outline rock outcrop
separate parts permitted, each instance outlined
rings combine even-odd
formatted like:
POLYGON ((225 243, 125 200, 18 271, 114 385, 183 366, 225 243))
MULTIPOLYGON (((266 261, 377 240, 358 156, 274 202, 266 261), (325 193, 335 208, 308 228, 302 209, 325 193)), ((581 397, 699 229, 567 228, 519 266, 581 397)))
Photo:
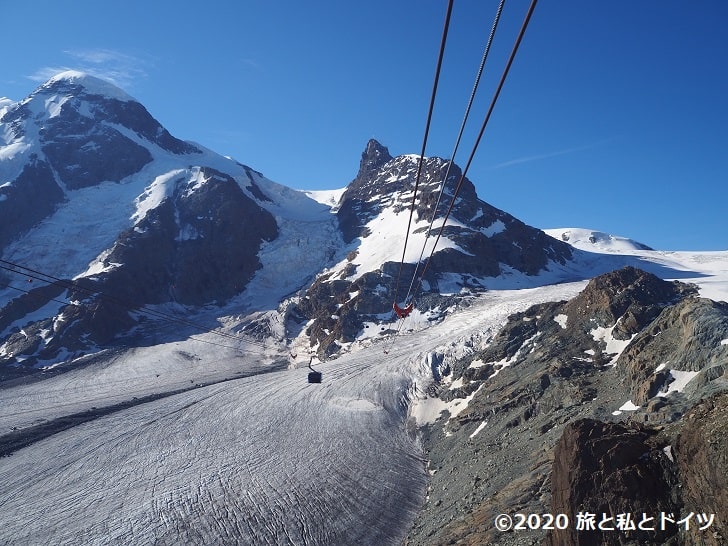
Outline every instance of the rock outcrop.
POLYGON ((711 394, 704 387, 719 377, 725 377, 728 360, 728 347, 720 342, 728 337, 728 304, 701 298, 687 298, 661 312, 646 328, 640 331, 620 356, 618 368, 630 386, 633 402, 638 405, 644 405, 653 397, 668 390, 678 375, 703 373, 691 387, 693 393, 699 397, 711 394))
POLYGON ((690 529, 680 531, 682 543, 687 546, 718 546, 728 543, 728 521, 726 517, 728 513, 728 394, 722 392, 700 402, 686 414, 673 450, 678 470, 680 499, 683 505, 682 513, 684 518, 689 513, 704 516, 714 515, 715 519, 706 530, 700 530, 700 526, 707 526, 707 521, 700 522, 696 516, 690 529))
POLYGON ((421 433, 431 475, 427 501, 409 536, 407 544, 577 545, 582 544, 646 545, 721 544, 727 532, 719 514, 727 514, 725 458, 728 348, 722 340, 728 338, 726 304, 697 297, 694 287, 678 282, 666 282, 641 270, 626 268, 594 278, 579 295, 567 302, 544 303, 514 314, 483 350, 439 366, 449 372, 433 387, 439 398, 457 408, 457 415, 445 414, 421 433), (565 514, 570 520, 565 529, 498 532, 494 520, 499 514, 565 514), (708 529, 699 532, 697 518, 690 530, 667 524, 660 529, 661 514, 685 518, 691 513, 716 517, 708 529), (653 530, 636 528, 644 514, 658 523, 653 530), (635 529, 623 521, 617 529, 617 515, 630 513, 635 529), (594 530, 584 518, 588 513, 596 518, 594 530), (616 528, 612 532, 597 528, 604 517, 603 526, 616 528))
POLYGON ((655 438, 657 431, 643 427, 601 422, 591 419, 579 419, 567 425, 555 448, 551 484, 551 513, 569 515, 571 522, 567 528, 551 530, 543 546, 570 546, 644 544, 664 544, 679 531, 675 526, 661 526, 658 515, 679 513, 678 504, 670 489, 676 485, 671 462, 655 438), (634 518, 631 525, 625 521, 627 517, 634 518), (652 520, 643 522, 643 514, 652 520), (625 515, 620 522, 620 514, 625 515))
POLYGON ((3 220, 0 224, 0 251, 7 244, 52 213, 56 206, 64 200, 64 193, 56 182, 53 172, 47 162, 39 159, 37 155, 32 155, 12 184, 1 184, 0 189, 0 216, 3 220))

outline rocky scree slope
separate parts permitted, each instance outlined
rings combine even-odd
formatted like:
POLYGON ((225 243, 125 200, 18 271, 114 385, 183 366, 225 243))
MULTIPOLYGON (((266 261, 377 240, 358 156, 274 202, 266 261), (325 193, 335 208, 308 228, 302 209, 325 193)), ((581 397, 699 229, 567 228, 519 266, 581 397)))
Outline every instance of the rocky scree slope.
POLYGON ((677 282, 668 282, 635 268, 629 267, 594 278, 578 296, 568 301, 540 304, 513 315, 485 349, 455 362, 440 354, 436 359, 443 379, 434 385, 434 392, 443 402, 467 404, 453 415, 446 410, 436 422, 423 428, 423 440, 431 474, 427 500, 410 533, 407 544, 575 545, 580 544, 724 544, 728 536, 726 481, 728 378, 728 304, 697 297, 695 287, 677 282), (575 515, 582 510, 599 514, 640 513, 715 513, 717 520, 708 531, 655 531, 575 532, 575 515), (543 531, 498 532, 493 521, 499 513, 567 514, 571 522, 568 529, 547 534, 543 531))

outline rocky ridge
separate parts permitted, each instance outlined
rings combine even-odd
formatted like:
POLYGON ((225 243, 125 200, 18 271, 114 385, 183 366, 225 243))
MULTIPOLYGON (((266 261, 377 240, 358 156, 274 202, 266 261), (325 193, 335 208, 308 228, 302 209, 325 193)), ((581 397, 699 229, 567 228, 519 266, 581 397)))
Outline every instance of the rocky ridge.
MULTIPOLYGON (((362 332, 367 322, 378 322, 390 316, 395 292, 404 298, 414 276, 421 289, 417 295, 418 311, 432 313, 433 318, 468 294, 486 290, 487 279, 507 273, 534 275, 547 269, 552 263, 563 264, 572 258, 571 246, 554 239, 479 199, 471 182, 465 178, 438 247, 424 275, 414 267, 419 260, 419 249, 412 236, 427 234, 431 218, 436 218, 430 244, 434 241, 461 175, 460 168, 440 158, 424 158, 420 168, 418 155, 392 157, 387 148, 371 139, 362 155, 358 174, 341 196, 336 213, 347 249, 346 258, 320 275, 298 302, 296 312, 299 321, 308 321, 307 330, 312 345, 322 357, 333 355, 362 332), (401 256, 402 246, 398 244, 391 254, 373 269, 360 269, 370 244, 388 244, 383 240, 387 235, 396 237, 398 242, 403 242, 403 235, 395 233, 375 233, 378 224, 385 218, 408 217, 419 169, 420 175, 408 256, 400 270, 397 253, 401 256), (439 185, 445 179, 445 193, 438 204, 439 185)), ((406 229, 406 221, 401 220, 402 230, 406 229)), ((422 265, 430 254, 424 253, 422 265)))
POLYGON ((579 510, 613 515, 630 511, 636 518, 644 513, 728 513, 720 485, 725 482, 725 407, 728 400, 728 345, 728 308, 725 303, 698 298, 693 287, 677 282, 668 282, 631 267, 594 278, 578 296, 569 301, 540 304, 513 315, 485 349, 457 361, 440 355, 442 378, 435 392, 443 402, 469 402, 455 417, 446 411, 437 422, 424 428, 423 438, 431 475, 428 498, 406 544, 534 544, 555 545, 598 544, 719 544, 727 534, 726 522, 715 522, 708 532, 683 532, 674 527, 661 531, 576 532, 574 525, 579 510), (567 530, 498 532, 493 524, 497 514, 566 514, 572 523, 567 530))

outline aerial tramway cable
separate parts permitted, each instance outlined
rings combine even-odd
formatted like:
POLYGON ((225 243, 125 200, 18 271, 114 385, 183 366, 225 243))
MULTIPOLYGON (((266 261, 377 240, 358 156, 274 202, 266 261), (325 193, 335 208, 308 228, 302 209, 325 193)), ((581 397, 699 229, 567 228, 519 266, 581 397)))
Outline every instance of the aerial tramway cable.
MULTIPOLYGON (((254 354, 258 354, 251 351, 232 346, 214 342, 191 335, 189 339, 214 346, 235 350, 246 353, 254 354)), ((29 294, 31 294, 31 291, 8 284, 0 287, 1 288, 6 288, 29 294)), ((51 298, 47 301, 50 301, 64 305, 68 305, 77 306, 78 304, 68 301, 60 300, 56 298, 51 298)), ((209 330, 208 333, 216 333, 215 331, 209 330)), ((1 269, 8 269, 0 265, 1 269)))
MULTIPOLYGON (((206 333, 227 339, 256 345, 262 348, 268 348, 265 344, 256 340, 227 332, 212 329, 194 322, 178 317, 174 315, 150 308, 146 305, 138 305, 94 289, 88 288, 75 281, 68 281, 7 260, 0 259, 0 269, 1 269, 50 284, 55 284, 67 290, 77 290, 86 294, 99 296, 103 300, 131 311, 139 312, 150 316, 193 328, 206 333)), ((239 348, 203 340, 199 338, 192 338, 198 341, 222 347, 240 350, 239 348)), ((61 301, 54 298, 53 301, 69 305, 75 305, 71 301, 61 301)), ((8 287, 18 291, 30 293, 30 291, 21 289, 8 284, 8 287)))
MULTIPOLYGON (((452 199, 429 255, 420 275, 416 288, 412 294, 408 293, 408 298, 411 294, 413 302, 421 288, 424 277, 441 237, 467 173, 471 165, 493 111, 522 40, 538 0, 532 0, 517 37, 495 92, 492 99, 469 157, 456 186, 452 199)), ((399 323, 388 350, 384 350, 386 355, 391 349, 402 327, 404 317, 400 317, 399 323)), ((414 196, 410 218, 410 222, 415 205, 414 196)), ((404 252, 400 270, 401 274, 404 261, 404 252)), ((407 236, 410 228, 409 224, 407 230, 407 236)), ((499 18, 500 5, 497 16, 499 18)), ((423 161, 420 157, 420 166, 423 161)), ((416 277, 417 267, 414 272, 416 277)), ((395 305, 396 301, 396 290, 395 292, 395 305)))
POLYGON ((395 289, 393 307, 396 310, 398 298, 399 285, 404 265, 409 234, 416 205, 416 199, 426 148, 438 85, 449 27, 454 0, 449 0, 444 24, 439 53, 433 84, 428 113, 418 165, 410 211, 403 249, 402 257, 395 285, 395 289))
POLYGON ((415 265, 415 267, 405 300, 406 302, 410 298, 420 265, 423 259, 428 241, 433 230, 433 226, 436 219, 438 209, 459 147, 479 85, 480 81, 500 19, 505 2, 505 0, 500 0, 494 19, 483 53, 473 86, 453 150, 444 175, 441 182, 437 200, 433 209, 428 229, 422 247, 420 255, 415 265))
POLYGON ((444 229, 464 180, 471 165, 475 154, 484 134, 486 128, 493 111, 522 40, 538 0, 532 0, 526 15, 495 92, 494 94, 467 162, 462 172, 454 193, 452 200, 444 218, 436 239, 421 275, 415 292, 415 296, 421 287, 424 276, 444 229))

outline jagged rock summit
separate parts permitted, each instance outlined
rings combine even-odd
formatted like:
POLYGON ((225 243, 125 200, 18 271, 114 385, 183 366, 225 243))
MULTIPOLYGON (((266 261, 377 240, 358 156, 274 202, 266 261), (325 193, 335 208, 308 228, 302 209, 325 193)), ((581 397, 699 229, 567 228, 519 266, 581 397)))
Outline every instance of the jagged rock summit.
MULTIPOLYGON (((391 156, 387 148, 375 140, 370 140, 363 153, 358 174, 342 194, 336 212, 347 250, 345 257, 319 277, 298 305, 298 314, 309 320, 308 333, 320 354, 330 355, 362 335, 376 323, 390 316, 395 293, 403 300, 409 292, 416 292, 418 310, 433 317, 467 294, 485 290, 493 278, 511 277, 515 280, 537 275, 553 265, 566 263, 572 256, 572 248, 479 199, 473 185, 462 173, 458 166, 436 157, 421 158, 416 155, 391 156), (415 187, 417 194, 406 252, 403 252, 415 187), (461 187, 446 224, 442 226, 458 182, 461 187), (432 249, 442 227, 442 233, 433 254, 432 249), (443 180, 445 185, 442 197, 438 200, 443 180)), ((387 328, 379 327, 379 333, 387 333, 387 328)))
POLYGON ((370 139, 367 144, 365 150, 362 154, 359 171, 356 178, 349 184, 348 189, 354 189, 358 186, 365 184, 368 178, 392 159, 388 149, 375 139, 370 139))
MULTIPOLYGON (((410 237, 416 238, 404 260, 412 264, 419 259, 425 236, 429 234, 433 241, 441 226, 457 184, 461 186, 437 250, 435 261, 439 262, 454 251, 459 252, 456 259, 447 261, 446 268, 453 268, 456 261, 462 265, 462 269, 474 275, 497 276, 509 267, 531 276, 546 268, 550 260, 561 264, 571 257, 571 247, 565 244, 556 244, 540 230, 527 226, 512 216, 486 203, 479 198, 471 181, 466 178, 461 179, 462 171, 458 166, 438 157, 425 157, 419 166, 420 156, 411 154, 392 157, 386 147, 372 138, 364 151, 357 176, 347 187, 341 198, 337 214, 346 243, 359 236, 365 239, 374 233, 374 218, 385 213, 394 214, 400 222, 406 222, 405 213, 411 209, 414 190, 417 184, 414 224, 410 237), (442 198, 437 202, 442 182, 446 185, 442 198), (434 217, 433 232, 429 232, 430 222, 434 217)), ((402 231, 406 231, 406 226, 400 226, 402 231)))

